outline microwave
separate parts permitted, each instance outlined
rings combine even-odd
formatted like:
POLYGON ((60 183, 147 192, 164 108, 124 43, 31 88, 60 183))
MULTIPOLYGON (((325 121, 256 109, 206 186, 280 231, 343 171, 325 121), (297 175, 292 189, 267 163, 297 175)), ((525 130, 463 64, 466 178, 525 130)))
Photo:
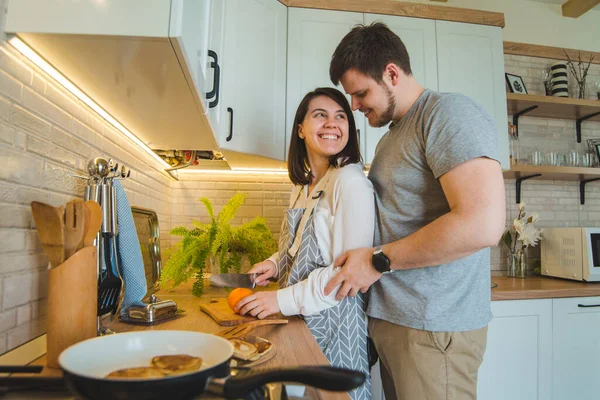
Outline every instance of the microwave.
POLYGON ((541 271, 543 275, 581 281, 600 281, 600 228, 543 228, 543 238, 540 242, 541 260, 541 271))

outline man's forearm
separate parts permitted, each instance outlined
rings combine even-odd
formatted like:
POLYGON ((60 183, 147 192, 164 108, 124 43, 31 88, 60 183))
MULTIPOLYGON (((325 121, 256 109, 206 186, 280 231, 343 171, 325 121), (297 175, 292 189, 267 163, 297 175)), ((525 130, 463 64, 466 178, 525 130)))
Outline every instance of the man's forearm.
POLYGON ((504 228, 504 217, 502 212, 500 216, 492 210, 483 211, 477 214, 465 210, 465 213, 455 212, 450 212, 437 219, 409 236, 383 246, 383 251, 390 259, 392 269, 408 269, 425 267, 448 263, 467 256, 487 247, 496 246, 504 228))

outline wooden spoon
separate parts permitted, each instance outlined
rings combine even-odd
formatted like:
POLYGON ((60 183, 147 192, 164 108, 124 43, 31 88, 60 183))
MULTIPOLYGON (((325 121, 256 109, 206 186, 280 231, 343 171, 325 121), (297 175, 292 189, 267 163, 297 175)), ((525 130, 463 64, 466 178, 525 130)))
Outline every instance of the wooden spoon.
POLYGON ((58 267, 64 260, 64 245, 63 218, 58 209, 49 204, 33 201, 31 204, 32 212, 36 226, 37 232, 45 252, 48 257, 51 267, 58 267))
POLYGON ((64 236, 64 247, 65 259, 67 259, 73 255, 78 249, 83 241, 84 229, 84 211, 83 213, 84 203, 77 200, 66 203, 65 213, 64 236))
POLYGON ((244 337, 253 331, 257 327, 266 325, 285 324, 289 323, 287 319, 264 319, 240 324, 232 327, 221 330, 216 335, 223 337, 227 339, 244 337))
POLYGON ((97 202, 89 200, 84 203, 84 230, 83 247, 94 246, 94 241, 101 227, 102 223, 102 210, 100 206, 97 202))

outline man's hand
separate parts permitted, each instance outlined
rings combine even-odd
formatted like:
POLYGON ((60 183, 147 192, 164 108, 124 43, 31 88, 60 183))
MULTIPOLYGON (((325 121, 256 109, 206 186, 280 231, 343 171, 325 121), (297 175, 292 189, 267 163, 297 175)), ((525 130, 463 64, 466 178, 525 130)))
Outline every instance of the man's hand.
POLYGON ((342 255, 336 260, 334 265, 342 267, 340 271, 332 278, 325 288, 325 296, 329 295, 337 286, 341 285, 336 296, 336 300, 341 301, 345 296, 355 297, 359 291, 365 294, 370 286, 382 277, 382 274, 373 268, 371 260, 374 248, 362 248, 348 251, 342 255))
POLYGON ((277 298, 277 291, 261 291, 245 297, 238 302, 235 306, 235 311, 242 315, 249 314, 258 318, 263 319, 280 311, 277 298))

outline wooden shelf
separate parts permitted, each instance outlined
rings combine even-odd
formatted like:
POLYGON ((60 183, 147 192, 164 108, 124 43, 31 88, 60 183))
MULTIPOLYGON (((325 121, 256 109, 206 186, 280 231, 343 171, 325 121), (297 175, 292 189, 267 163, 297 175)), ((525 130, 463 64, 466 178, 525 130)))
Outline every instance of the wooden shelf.
MULTIPOLYGON (((537 108, 528 112, 526 116, 559 119, 565 119, 576 120, 600 112, 600 100, 587 100, 546 96, 517 94, 513 93, 507 93, 507 106, 509 115, 513 115, 533 106, 537 106, 537 108)), ((600 114, 588 119, 588 121, 600 121, 600 114)))
POLYGON ((580 190, 580 205, 585 204, 585 187, 587 183, 594 181, 600 180, 600 168, 561 167, 553 166, 514 165, 513 165, 509 171, 503 171, 503 175, 505 179, 516 179, 516 203, 520 203, 521 195, 521 186, 522 182, 529 179, 574 181, 579 182, 580 190))
POLYGON ((536 174, 542 174, 534 179, 542 180, 581 181, 591 179, 600 178, 600 168, 593 168, 546 166, 542 166, 524 165, 512 165, 510 171, 504 171, 503 175, 505 179, 516 179, 536 174))
POLYGON ((581 124, 585 121, 600 121, 600 101, 533 95, 525 95, 521 94, 507 93, 507 104, 508 114, 513 116, 513 123, 516 127, 516 134, 518 137, 518 121, 520 117, 526 114, 533 117, 564 119, 576 120, 576 135, 577 143, 581 143, 581 124))

